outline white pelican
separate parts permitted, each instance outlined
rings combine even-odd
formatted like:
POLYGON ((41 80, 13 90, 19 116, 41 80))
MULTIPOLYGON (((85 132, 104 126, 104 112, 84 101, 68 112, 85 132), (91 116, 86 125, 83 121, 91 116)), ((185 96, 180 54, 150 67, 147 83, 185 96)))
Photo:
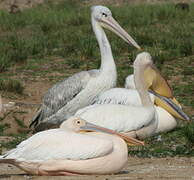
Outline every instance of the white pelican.
MULTIPOLYGON (((144 73, 144 76, 148 83, 148 85, 151 90, 149 94, 151 99, 157 106, 155 106, 158 116, 158 125, 157 129, 155 133, 164 132, 165 132, 169 131, 173 129, 177 126, 177 122, 175 118, 173 117, 179 118, 185 120, 189 120, 189 118, 182 110, 180 105, 172 95, 172 98, 159 95, 154 90, 158 91, 158 93, 162 92, 163 94, 168 96, 168 92, 172 91, 171 90, 169 86, 165 80, 161 75, 159 72, 155 71, 154 65, 153 68, 151 69, 148 68, 146 73, 144 73), (166 92, 165 88, 167 88, 166 92), (151 80, 150 78, 151 75, 151 80), (157 86, 159 85, 160 87, 157 86)), ((100 94, 97 98, 95 102, 97 104, 117 104, 130 105, 141 106, 141 100, 137 91, 135 87, 134 79, 134 75, 129 75, 126 79, 125 84, 125 88, 113 88, 106 91, 100 94)))
POLYGON ((126 164, 128 157, 128 149, 126 144, 123 139, 130 144, 139 145, 143 145, 143 142, 137 140, 111 130, 94 125, 79 118, 72 117, 61 124, 60 128, 43 131, 36 134, 21 143, 14 149, 10 151, 6 154, 0 157, 0 163, 8 163, 14 165, 30 174, 41 175, 67 175, 90 174, 110 174, 119 172, 126 164), (94 131, 92 132, 80 133, 80 131, 94 131))
MULTIPOLYGON (((108 90, 101 94, 100 95, 97 99, 94 105, 95 107, 95 104, 120 104, 124 105, 141 106, 141 100, 137 90, 132 89, 118 88, 114 88, 109 90, 108 90)), ((159 106, 154 105, 157 113, 158 119, 158 124, 157 128, 153 134, 151 135, 153 135, 160 132, 166 132, 171 130, 175 128, 177 125, 176 119, 169 113, 164 109, 159 106)), ((149 95, 153 103, 154 103, 155 96, 153 94, 149 93, 149 95)))
POLYGON ((144 138, 152 135, 155 131, 158 123, 157 116, 153 103, 148 93, 148 89, 146 88, 146 84, 144 76, 144 71, 152 65, 152 61, 151 57, 149 53, 144 52, 137 55, 137 56, 134 62, 134 76, 136 88, 139 94, 142 104, 141 106, 137 106, 117 104, 106 104, 92 105, 82 109, 77 112, 74 116, 80 117, 84 119, 89 122, 92 122, 103 127, 106 127, 119 132, 123 132, 127 133, 132 136, 135 136, 139 138, 144 138))
POLYGON ((101 66, 99 70, 84 71, 77 73, 70 77, 61 81, 53 86, 44 96, 42 105, 33 119, 31 125, 37 126, 36 127, 37 132, 46 128, 50 125, 59 125, 63 120, 67 119, 74 114, 77 110, 93 103, 95 98, 102 92, 109 89, 114 87, 116 84, 117 75, 116 68, 112 54, 111 48, 108 40, 104 31, 102 27, 106 28, 112 31, 122 38, 126 42, 133 45, 137 48, 140 49, 139 45, 127 34, 113 18, 111 12, 107 7, 101 6, 94 6, 90 9, 92 10, 91 18, 93 30, 95 34, 100 48, 101 56, 101 66))

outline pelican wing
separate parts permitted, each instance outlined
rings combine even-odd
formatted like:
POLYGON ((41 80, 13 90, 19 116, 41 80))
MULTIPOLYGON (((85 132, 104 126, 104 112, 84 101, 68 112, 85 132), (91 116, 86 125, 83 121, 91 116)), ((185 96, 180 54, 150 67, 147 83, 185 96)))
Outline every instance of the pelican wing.
POLYGON ((105 139, 103 137, 99 137, 95 136, 95 133, 80 134, 78 133, 70 133, 70 132, 58 129, 53 129, 45 131, 36 134, 21 143, 14 149, 6 154, 2 157, 7 159, 28 160, 35 160, 39 161, 46 160, 61 160, 66 159, 73 160, 90 159, 105 156, 113 151, 113 144, 111 140, 105 139))
POLYGON ((30 126, 35 125, 35 126, 44 119, 54 114, 60 109, 63 107, 70 101, 75 97, 84 89, 91 78, 91 73, 90 73, 87 71, 84 71, 77 73, 72 76, 57 83, 51 88, 50 88, 44 96, 43 98, 43 102, 41 107, 38 111, 37 113, 32 120, 32 122, 30 126))
MULTIPOLYGON (((133 89, 117 88, 112 88, 102 93, 96 98, 95 103, 96 104, 120 104, 124 105, 141 106, 141 104, 142 106, 140 97, 137 91, 138 90, 133 89)), ((153 103, 154 101, 154 95, 150 93, 149 94, 152 101, 153 103)))
POLYGON ((56 84, 50 89, 48 91, 45 95, 43 99, 43 101, 44 105, 50 108, 54 109, 55 112, 59 109, 64 106, 85 88, 87 84, 90 79, 90 75, 87 71, 83 71, 83 72, 78 73, 68 78, 61 81, 56 84))
POLYGON ((133 106, 117 104, 95 104, 86 107, 77 111, 75 115, 75 116, 80 117, 88 122, 104 127, 120 132, 128 132, 134 130, 140 129, 144 126, 148 126, 153 119, 155 119, 155 112, 153 108, 152 107, 148 108, 145 108, 141 106, 133 106))

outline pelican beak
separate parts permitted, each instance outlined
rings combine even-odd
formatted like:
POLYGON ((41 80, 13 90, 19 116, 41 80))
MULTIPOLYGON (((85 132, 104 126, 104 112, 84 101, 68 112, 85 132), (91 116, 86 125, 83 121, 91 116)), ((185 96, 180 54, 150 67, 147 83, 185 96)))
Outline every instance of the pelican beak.
POLYGON ((110 134, 119 136, 120 137, 126 141, 128 145, 144 145, 144 142, 142 141, 140 141, 136 139, 123 134, 115 131, 113 130, 108 129, 103 127, 98 126, 91 123, 86 122, 86 124, 84 126, 80 127, 80 130, 88 131, 101 132, 110 134))
POLYGON ((171 99, 172 98, 168 98, 164 96, 160 96, 160 95, 153 92, 150 93, 153 93, 155 96, 155 104, 163 108, 175 117, 180 119, 189 121, 191 119, 187 116, 188 115, 184 113, 179 104, 177 104, 177 102, 175 98, 171 99))
POLYGON ((157 68, 153 65, 151 65, 147 67, 144 73, 145 80, 148 88, 160 95, 163 96, 170 98, 174 97, 173 96, 172 90, 171 89, 168 83, 165 79, 161 74, 157 68))
POLYGON ((106 17, 102 19, 101 20, 100 22, 103 27, 108 29, 116 34, 129 44, 132 45, 138 49, 142 49, 140 47, 132 37, 120 26, 112 16, 107 16, 109 17, 106 17))
POLYGON ((170 87, 168 83, 165 79, 161 74, 157 68, 153 65, 149 66, 148 66, 144 72, 145 81, 146 81, 147 88, 151 89, 150 90, 149 92, 155 95, 155 104, 163 108, 175 117, 184 120, 190 120, 190 118, 185 114, 181 108, 181 106, 177 100, 173 97, 172 89, 170 87))

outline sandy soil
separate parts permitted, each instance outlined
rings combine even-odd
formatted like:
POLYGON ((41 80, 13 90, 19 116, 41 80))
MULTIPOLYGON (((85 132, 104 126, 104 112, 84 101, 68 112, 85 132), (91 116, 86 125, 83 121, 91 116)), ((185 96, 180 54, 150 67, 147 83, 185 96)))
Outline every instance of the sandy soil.
POLYGON ((76 179, 83 180, 81 179, 90 180, 94 179, 97 180, 129 180, 129 179, 133 180, 137 179, 154 180, 169 180, 167 179, 176 180, 187 180, 194 179, 194 158, 185 158, 181 157, 173 158, 155 158, 151 159, 147 158, 133 158, 129 157, 128 163, 126 167, 123 171, 118 174, 114 175, 88 176, 81 176, 77 177, 77 176, 55 177, 45 177, 31 176, 24 174, 24 172, 12 166, 3 164, 4 165, 0 165, 0 179, 19 180, 25 179, 29 179, 44 180, 44 179, 51 180, 55 179, 56 180, 67 180, 65 179, 72 180, 76 179))

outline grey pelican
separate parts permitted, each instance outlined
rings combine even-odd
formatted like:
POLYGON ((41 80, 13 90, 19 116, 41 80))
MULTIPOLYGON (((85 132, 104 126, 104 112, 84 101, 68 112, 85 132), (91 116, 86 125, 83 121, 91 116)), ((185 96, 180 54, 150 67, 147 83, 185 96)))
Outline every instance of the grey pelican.
POLYGON ((48 128, 49 126, 58 125, 63 121, 73 115, 77 110, 93 103, 94 99, 102 92, 109 89, 114 87, 116 84, 117 75, 116 68, 112 54, 111 48, 108 40, 104 31, 102 27, 106 28, 112 31, 122 38, 123 40, 139 49, 140 49, 139 45, 135 42, 131 36, 126 33, 121 27, 113 18, 111 12, 107 7, 101 6, 93 6, 91 9, 91 18, 93 30, 95 34, 100 48, 101 58, 101 64, 100 69, 79 72, 68 78, 63 80, 55 85, 44 95, 43 100, 42 106, 34 117, 31 124, 35 126, 35 130, 38 131, 48 128))

